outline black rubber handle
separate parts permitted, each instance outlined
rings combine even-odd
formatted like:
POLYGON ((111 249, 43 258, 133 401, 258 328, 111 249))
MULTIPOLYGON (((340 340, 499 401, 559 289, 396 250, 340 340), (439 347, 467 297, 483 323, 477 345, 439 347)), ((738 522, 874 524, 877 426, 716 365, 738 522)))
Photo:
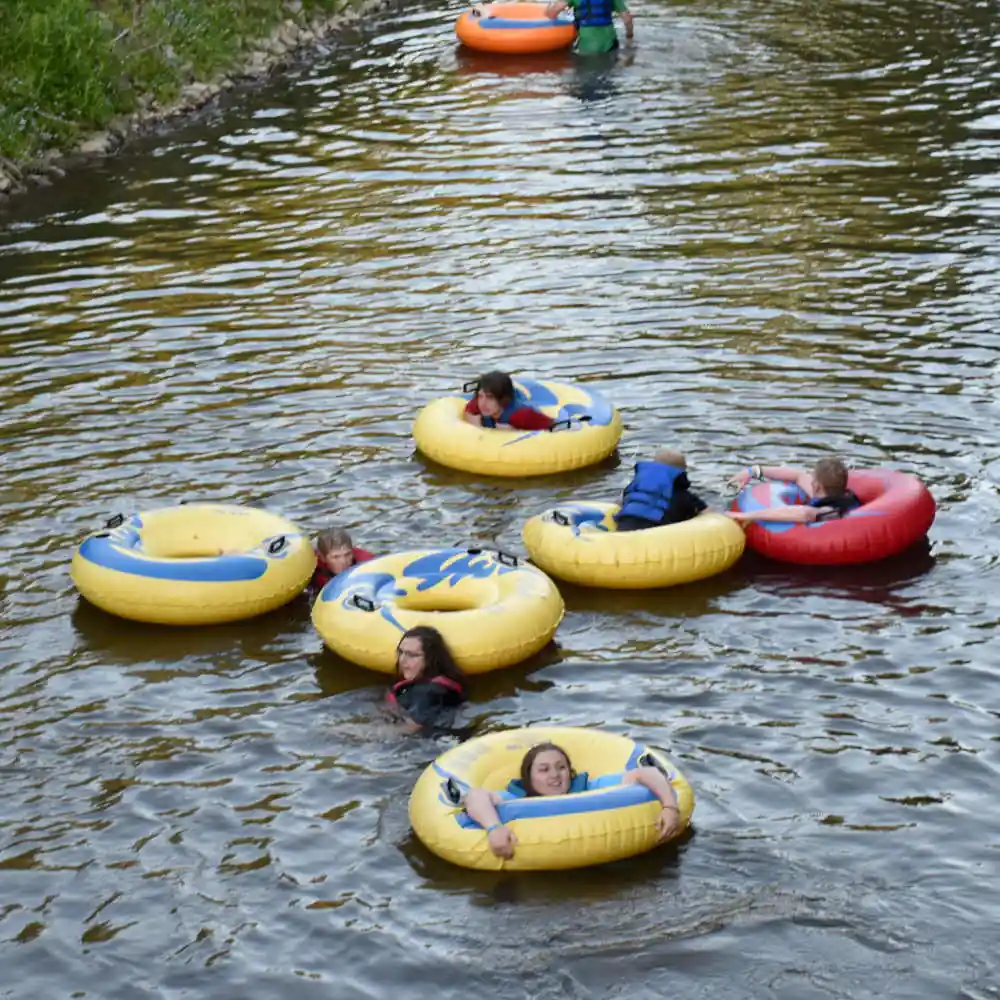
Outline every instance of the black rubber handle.
POLYGON ((125 515, 119 513, 112 516, 105 524, 105 529, 114 529, 121 525, 125 522, 125 515))
MULTIPOLYGON (((505 565, 518 566, 518 557, 505 553, 500 550, 495 550, 497 561, 505 565)), ((480 548, 467 548, 467 553, 473 556, 480 555, 491 550, 480 548)))
POLYGON ((463 393, 477 392, 480 384, 479 378, 471 381, 464 383, 462 389, 463 393))
POLYGON ((452 804, 457 805, 461 804, 462 794, 461 789, 453 778, 448 778, 444 785, 444 790, 447 797, 452 804))
POLYGON ((671 776, 667 769, 647 750, 638 759, 637 763, 641 766, 653 767, 661 773, 669 781, 671 776))
POLYGON ((276 556, 282 552, 287 546, 287 538, 284 536, 279 536, 270 542, 267 548, 268 555, 276 556))
POLYGON ((552 514, 553 521, 559 525, 567 527, 571 525, 571 519, 560 511, 556 510, 552 514))
POLYGON ((562 426, 571 427, 574 419, 583 422, 588 422, 592 420, 592 416, 584 414, 585 415, 576 416, 555 422, 550 426, 549 431, 552 432, 557 428, 562 426))
POLYGON ((374 612, 376 609, 376 605, 374 601, 359 594, 354 594, 352 598, 352 603, 361 610, 368 612, 374 612))

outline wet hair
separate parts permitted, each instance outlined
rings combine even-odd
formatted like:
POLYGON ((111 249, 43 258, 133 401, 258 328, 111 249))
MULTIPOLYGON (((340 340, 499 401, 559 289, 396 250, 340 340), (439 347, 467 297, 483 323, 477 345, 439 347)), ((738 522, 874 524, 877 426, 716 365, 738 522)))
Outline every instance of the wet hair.
POLYGON ((576 776, 569 757, 564 749, 551 742, 544 742, 532 746, 527 752, 522 760, 520 772, 521 783, 528 797, 538 796, 539 794, 531 784, 531 771, 534 761, 540 753, 547 751, 556 751, 564 757, 569 768, 571 779, 576 776))
POLYGON ((679 467, 686 470, 686 458, 682 452, 670 450, 660 450, 654 456, 654 461, 661 464, 679 467))
POLYGON ((848 477, 848 470, 845 463, 840 458, 828 458, 818 461, 813 470, 814 479, 827 495, 836 495, 844 493, 847 489, 848 477))
POLYGON ((510 375, 497 369, 481 376, 478 381, 478 388, 492 396, 502 403, 509 403, 515 398, 515 388, 510 375))
POLYGON ((441 633, 434 627, 420 625, 407 630, 401 637, 397 646, 397 655, 396 672, 398 677, 398 648, 406 638, 415 638, 420 641, 425 663, 422 679, 429 680, 439 676, 447 677, 465 688, 467 682, 465 675, 455 661, 441 633))
POLYGON ((346 530, 339 528, 334 528, 325 531, 320 534, 317 539, 316 545, 318 552, 322 555, 326 555, 335 549, 344 548, 353 548, 352 538, 346 530))

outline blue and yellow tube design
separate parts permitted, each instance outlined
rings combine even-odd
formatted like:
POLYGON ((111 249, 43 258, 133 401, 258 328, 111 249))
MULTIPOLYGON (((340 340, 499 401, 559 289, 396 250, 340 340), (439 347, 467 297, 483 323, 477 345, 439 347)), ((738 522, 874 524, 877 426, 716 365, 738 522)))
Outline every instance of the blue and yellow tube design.
POLYGON ((396 661, 395 649, 404 631, 419 625, 430 625, 440 630, 458 664, 468 673, 475 674, 520 662, 544 647, 554 634, 564 612, 563 600, 551 579, 538 569, 511 556, 481 549, 453 549, 411 551, 380 557, 358 565, 334 578, 323 588, 313 608, 312 620, 327 646, 346 659, 379 672, 394 673, 396 661))
POLYGON ((315 553, 309 541, 293 523, 274 513, 254 508, 222 504, 190 504, 111 518, 104 530, 86 538, 75 553, 70 570, 79 592, 91 603, 120 617, 146 622, 176 625, 201 625, 245 619, 270 611, 288 602, 306 587, 315 568, 315 553))
POLYGON ((409 804, 410 821, 418 837, 434 853, 453 864, 476 869, 549 870, 575 868, 616 861, 651 850, 658 844, 655 823, 661 807, 656 798, 642 785, 611 784, 592 790, 563 795, 513 799, 496 807, 501 820, 513 830, 517 840, 513 860, 498 859, 490 850, 485 832, 462 808, 465 793, 472 787, 501 791, 518 776, 523 757, 533 745, 550 741, 566 751, 577 774, 587 773, 591 779, 619 774, 640 766, 658 767, 670 782, 677 797, 681 832, 689 824, 694 808, 693 790, 678 769, 663 753, 625 737, 596 730, 572 727, 530 727, 476 737, 444 753, 425 770, 414 787, 409 804))
POLYGON ((544 475, 577 469, 601 461, 614 451, 622 432, 622 421, 617 411, 602 394, 578 385, 546 380, 514 379, 514 384, 527 405, 544 413, 558 423, 552 431, 526 431, 507 428, 485 428, 472 426, 462 418, 469 396, 454 395, 434 400, 422 409, 415 420, 413 432, 419 450, 442 465, 478 474, 508 477, 544 475))

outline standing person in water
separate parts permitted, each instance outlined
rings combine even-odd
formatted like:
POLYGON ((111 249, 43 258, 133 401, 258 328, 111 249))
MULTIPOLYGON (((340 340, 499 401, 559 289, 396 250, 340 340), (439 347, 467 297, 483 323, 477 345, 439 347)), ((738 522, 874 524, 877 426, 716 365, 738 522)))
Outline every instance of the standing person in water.
POLYGON ((417 626, 405 632, 397 645, 396 681, 386 696, 391 709, 404 719, 408 731, 417 732, 424 728, 446 728, 452 723, 456 709, 467 700, 465 675, 457 665, 441 633, 431 626, 417 626))
POLYGON ((505 426, 522 430, 549 430, 555 421, 529 406, 515 387, 509 374, 499 371, 492 371, 479 378, 476 395, 465 405, 464 420, 475 426, 494 428, 505 426))
POLYGON ((618 12, 623 22, 628 40, 633 39, 634 27, 633 15, 629 11, 625 0, 551 0, 545 11, 547 17, 554 19, 565 9, 572 9, 578 31, 575 48, 581 55, 608 52, 619 48, 619 41, 613 22, 613 14, 618 12))
POLYGON ((311 584, 314 588, 321 589, 334 577, 357 563, 364 562, 374 558, 373 554, 363 549, 353 547, 352 538, 346 530, 339 528, 331 528, 321 533, 317 538, 316 545, 317 563, 311 584))
POLYGON ((861 506, 861 501, 848 487, 848 468, 840 458, 829 458, 818 461, 812 470, 789 467, 773 467, 751 466, 739 473, 730 480, 730 485, 742 488, 752 479, 767 479, 790 483, 799 487, 808 499, 806 503, 751 511, 726 511, 728 517, 741 522, 762 521, 808 523, 842 518, 845 514, 861 506))
POLYGON ((501 821, 496 806, 513 798, 560 795, 614 785, 642 784, 658 799, 662 807, 655 823, 661 843, 677 832, 680 820, 677 799, 671 784, 659 770, 653 767, 641 767, 590 781, 586 775, 575 775, 567 752, 553 743, 541 743, 529 749, 522 760, 519 781, 512 782, 506 792, 472 788, 466 793, 465 806, 467 814, 486 830, 491 851, 495 856, 507 859, 513 858, 517 842, 516 835, 501 821))

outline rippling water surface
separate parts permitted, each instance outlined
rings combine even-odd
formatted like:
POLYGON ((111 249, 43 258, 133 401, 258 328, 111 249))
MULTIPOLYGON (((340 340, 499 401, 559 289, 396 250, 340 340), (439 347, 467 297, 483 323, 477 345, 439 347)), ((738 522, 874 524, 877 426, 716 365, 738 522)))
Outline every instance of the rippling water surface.
POLYGON ((558 57, 499 61, 455 50, 452 11, 425 4, 390 11, 313 64, 5 212, 0 240, 3 628, 0 640, 0 997, 229 997, 775 998, 998 997, 998 661, 1000 261, 1000 50, 995 2, 637 2, 637 45, 610 63, 558 57), (336 520, 375 550, 477 541, 519 551, 520 524, 556 498, 611 496, 635 457, 669 444, 687 451, 696 487, 713 498, 726 475, 747 460, 805 463, 832 452, 921 474, 940 504, 929 545, 883 565, 826 574, 745 559, 730 574, 683 589, 627 595, 563 587, 568 609, 556 646, 531 663, 477 680, 467 722, 483 728, 550 722, 603 725, 669 748, 696 787, 695 832, 682 843, 631 862, 570 876, 468 873, 434 859, 410 834, 405 799, 420 769, 447 744, 395 736, 378 712, 384 680, 324 653, 303 602, 251 623, 184 632, 123 623, 79 603, 67 572, 74 544, 110 514, 196 498, 266 504, 314 530, 336 520), (609 393, 628 424, 618 459, 553 481, 487 482, 432 466, 414 453, 409 421, 420 404, 493 365, 583 381, 609 393))

